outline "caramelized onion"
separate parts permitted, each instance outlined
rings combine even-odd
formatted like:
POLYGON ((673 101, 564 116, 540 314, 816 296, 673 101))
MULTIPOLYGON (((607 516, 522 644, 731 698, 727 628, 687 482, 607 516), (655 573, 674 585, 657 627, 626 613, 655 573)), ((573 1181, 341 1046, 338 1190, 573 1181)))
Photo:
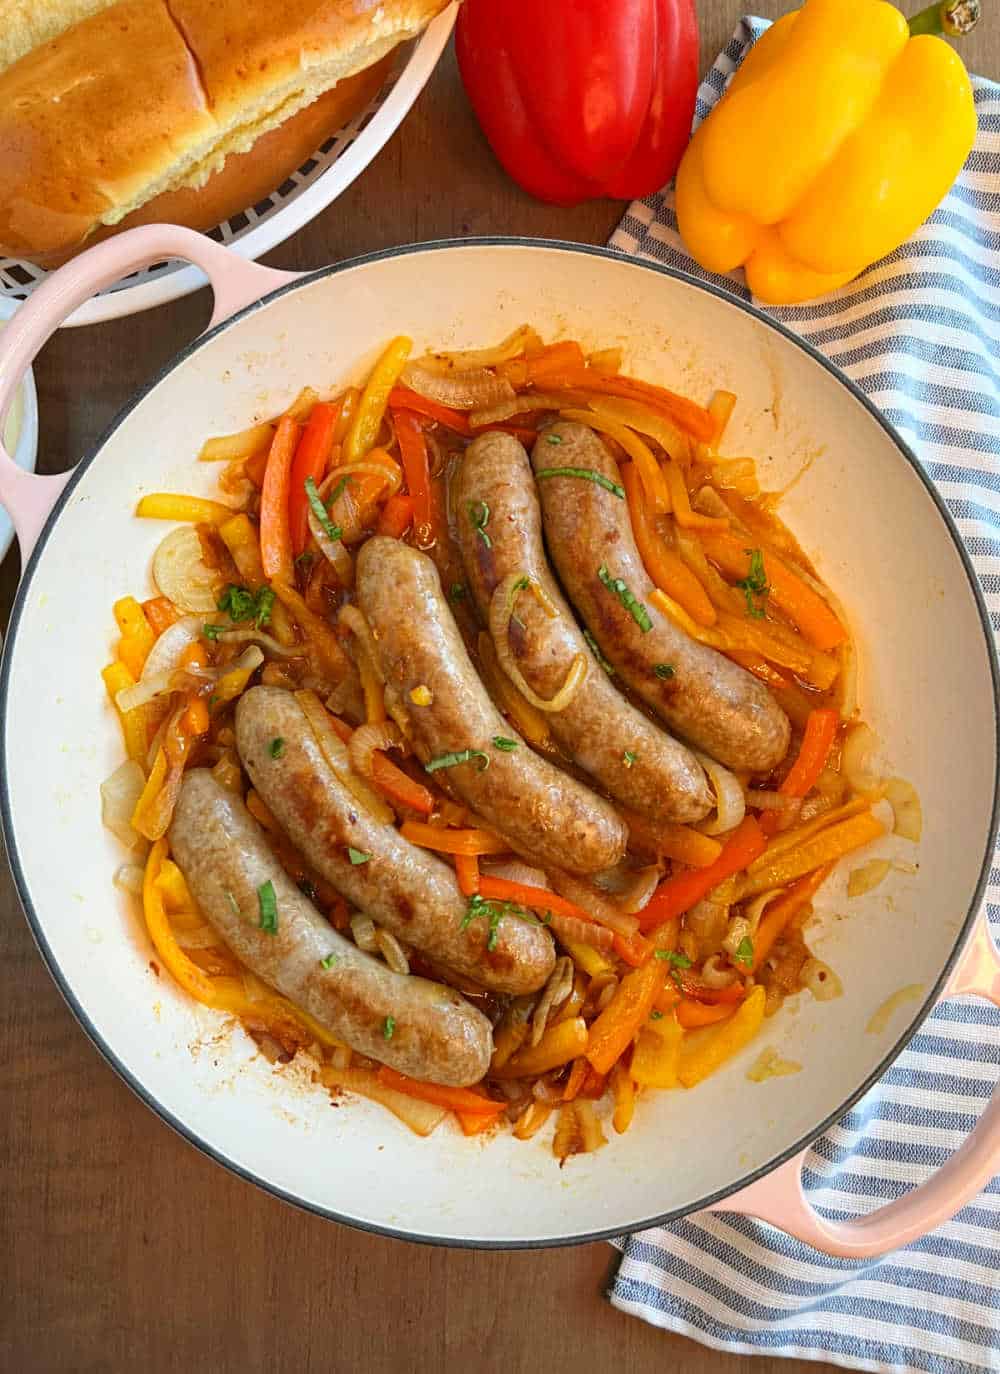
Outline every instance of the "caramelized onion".
POLYGON ((337 778, 375 819, 384 824, 390 824, 394 819, 394 814, 388 803, 371 788, 367 782, 352 771, 347 747, 338 737, 331 726, 327 712, 314 692, 302 691, 295 694, 296 699, 306 717, 324 757, 337 778))
POLYGON ((589 665, 585 655, 579 654, 575 656, 563 685, 551 699, 542 698, 527 684, 511 653, 508 636, 509 625, 519 590, 532 590, 550 618, 555 618, 557 611, 536 580, 521 572, 514 572, 503 579, 494 591, 489 610, 489 627, 501 667, 520 692, 536 709, 546 712, 560 712, 572 702, 587 676, 589 665))
POLYGON ((418 394, 452 409, 463 410, 476 410, 502 404, 514 398, 514 391, 508 381, 481 367, 458 371, 439 372, 431 370, 415 362, 408 365, 401 374, 403 383, 418 394))
POLYGON ((716 798, 716 815, 696 827, 703 833, 709 835, 728 834, 744 820, 746 805, 743 788, 735 775, 709 756, 699 751, 694 751, 708 777, 716 798))
POLYGON ((351 766, 358 775, 370 782, 374 782, 373 773, 373 755, 377 752, 404 748, 403 737, 397 725, 389 721, 377 724, 366 724, 355 729, 348 744, 348 750, 351 766))

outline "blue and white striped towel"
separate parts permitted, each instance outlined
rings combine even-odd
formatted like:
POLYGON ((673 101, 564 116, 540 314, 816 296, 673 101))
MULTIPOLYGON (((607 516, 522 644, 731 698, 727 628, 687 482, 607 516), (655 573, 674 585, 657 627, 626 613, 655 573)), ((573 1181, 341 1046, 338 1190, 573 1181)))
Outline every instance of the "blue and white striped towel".
MULTIPOLYGON (((688 1219, 626 1239, 609 1297, 622 1310, 729 1352, 825 1360, 864 1370, 946 1373, 1000 1368, 1000 1177, 971 1205, 925 1240, 876 1262, 832 1260, 760 1223, 730 1215, 688 1219)), ((817 303, 773 310, 773 315, 824 351, 866 391, 914 449, 946 499, 982 581, 995 633, 1000 630, 1000 85, 975 81, 980 133, 965 170, 944 203, 912 240, 851 284, 817 303)), ((963 998, 937 1010, 880 1083, 811 1150, 804 1179, 812 1201, 824 1215, 844 1219, 865 1212, 930 1176, 970 1132, 996 1083, 1000 1038, 995 1009, 963 998)), ((672 192, 632 204, 610 245, 706 277, 687 255, 677 232, 672 192)), ((746 18, 700 88, 695 121, 704 118, 766 23, 746 18)), ((1000 936, 1000 855, 985 900, 994 931, 1000 936)), ((748 299, 741 273, 714 281, 748 299)))

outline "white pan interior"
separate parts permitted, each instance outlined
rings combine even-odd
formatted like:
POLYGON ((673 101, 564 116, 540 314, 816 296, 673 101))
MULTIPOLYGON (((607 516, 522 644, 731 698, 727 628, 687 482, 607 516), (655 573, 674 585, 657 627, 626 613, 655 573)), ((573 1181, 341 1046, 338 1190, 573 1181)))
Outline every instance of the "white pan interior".
POLYGON ((122 421, 73 489, 30 577, 11 642, 4 729, 9 849, 36 928, 68 996, 106 1052, 157 1109, 219 1158, 296 1201, 355 1222, 437 1240, 538 1243, 627 1229, 730 1188, 807 1136, 877 1070, 917 1013, 914 1005, 898 1011, 883 1034, 865 1031, 874 1011, 902 985, 935 986, 968 913, 987 844, 998 763, 988 645, 965 568, 934 502, 895 443, 849 389, 807 353, 741 308, 692 284, 624 260, 544 246, 477 244, 408 252, 361 263, 295 288, 195 347, 122 421), (842 976, 844 997, 822 1005, 805 995, 787 1004, 744 1056, 695 1091, 653 1094, 639 1102, 634 1128, 595 1155, 574 1158, 560 1171, 545 1134, 532 1142, 467 1140, 447 1121, 429 1141, 418 1140, 384 1111, 358 1099, 334 1107, 299 1066, 272 1069, 240 1029, 193 1004, 155 972, 138 911, 111 884, 125 854, 100 824, 99 783, 121 760, 120 735, 99 676, 116 640, 111 605, 123 593, 147 594, 150 556, 167 527, 132 518, 137 497, 152 489, 210 493, 218 469, 193 461, 204 436, 231 431, 281 409, 305 382, 324 390, 359 379, 390 335, 413 334, 416 349, 490 344, 524 321, 591 346, 623 345, 627 369, 703 400, 721 386, 740 398, 724 447, 758 458, 765 487, 778 487, 816 454, 783 513, 849 611, 862 653, 862 705, 893 770, 917 785, 925 812, 920 850, 890 837, 872 853, 920 863, 916 876, 896 872, 868 897, 847 902, 843 878, 829 886, 812 946, 842 976), (804 1066, 798 1075, 754 1085, 744 1075, 760 1048, 771 1045, 804 1066))

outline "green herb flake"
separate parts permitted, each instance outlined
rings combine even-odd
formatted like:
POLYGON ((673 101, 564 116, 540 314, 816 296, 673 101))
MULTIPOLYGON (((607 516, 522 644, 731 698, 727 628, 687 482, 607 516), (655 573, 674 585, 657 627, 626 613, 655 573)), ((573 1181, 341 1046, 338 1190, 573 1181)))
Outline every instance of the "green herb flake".
POLYGON ((338 956, 332 952, 320 961, 321 968, 328 970, 338 962, 338 956))
POLYGON ((556 467, 539 470, 535 473, 536 480, 558 477, 567 477, 588 481, 606 490, 620 499, 625 500, 625 488, 594 469, 574 467, 556 467))
POLYGON ((266 934, 276 934, 278 929, 278 915, 276 897, 272 880, 268 880, 257 889, 260 914, 259 926, 266 934))
POLYGON ((391 1016, 387 1016, 384 1021, 383 1026, 383 1035, 385 1040, 390 1040, 394 1034, 396 1026, 395 1018, 391 1016))
POLYGON ((493 746, 500 751, 509 753, 514 751, 519 747, 517 741, 499 735, 493 737, 492 742, 493 746))
POLYGON ((583 637, 590 648, 600 667, 606 672, 608 676, 614 676, 615 672, 615 668, 607 659, 603 654, 596 640, 589 630, 583 629, 583 637))
POLYGON ((225 895, 230 906, 234 914, 238 916, 242 915, 240 907, 232 891, 228 889, 225 889, 225 895))
POLYGON ((271 758, 276 760, 281 758, 285 751, 285 740, 279 736, 271 740, 269 747, 269 753, 271 758))
POLYGON ((654 666, 654 673, 657 678, 663 680, 667 680, 672 679, 675 675, 675 669, 672 664, 660 663, 654 666))
POLYGON ((359 850, 353 847, 349 846, 347 851, 350 862, 354 866, 359 866, 367 863, 373 858, 371 854, 359 850))
POLYGON ((490 765, 489 755, 480 750, 466 749, 442 755, 430 760, 424 767, 426 772, 433 773, 442 769, 451 768, 476 759, 480 772, 485 771, 490 765))
POLYGON ((353 474, 348 474, 341 478, 331 494, 329 501, 329 506, 332 507, 344 492, 353 474))
POLYGON ((495 949, 498 941, 500 920, 506 915, 523 921, 529 924, 547 924, 547 922, 539 922, 537 918, 518 904, 507 900, 483 898, 480 894, 474 894, 469 899, 467 908, 460 925, 460 930, 465 931, 475 919, 482 917, 488 920, 488 935, 486 945, 487 950, 491 952, 495 949))
POLYGON ((455 604, 465 599, 467 592, 466 585, 460 582, 456 582, 451 585, 449 593, 449 600, 455 604))
POLYGON ((637 760, 638 755, 635 751, 626 750, 623 754, 623 763, 626 768, 631 768, 637 760))
POLYGON ((754 597, 764 599, 770 592, 763 561, 763 555, 761 549, 745 549, 744 552, 749 556, 750 562, 747 577, 736 582, 735 586, 743 591, 746 599, 747 615, 753 618, 763 618, 765 614, 764 608, 758 604, 754 597))
POLYGON ((207 623, 202 626, 202 633, 205 638, 211 641, 217 641, 220 635, 224 632, 226 627, 221 625, 207 623))
POLYGON ((486 530, 490 515, 490 509, 486 501, 473 502, 469 501, 467 505, 467 510, 471 524, 487 548, 492 548, 492 541, 486 530))
POLYGON ((741 940, 734 955, 735 961, 748 967, 752 967, 754 959, 754 947, 752 939, 748 936, 744 936, 741 940))
POLYGON ((554 433, 548 433, 545 437, 548 444, 555 446, 561 445, 563 441, 562 436, 554 433))
POLYGON ((294 561, 296 566, 301 566, 306 569, 311 565, 315 558, 315 554, 310 551, 305 551, 296 557, 294 561))
POLYGON ((693 961, 681 952, 677 951, 656 950, 654 955, 657 959, 669 962, 672 966, 681 969, 690 969, 693 961))
POLYGON ((618 598, 623 606, 627 610, 638 625, 642 633, 647 633, 652 627, 652 621, 646 608, 632 593, 623 579, 611 577, 606 565, 602 564, 596 573, 603 586, 618 598))
POLYGON ((655 1010, 650 1013, 650 1020, 657 1021, 663 1018, 663 1013, 659 1011, 655 1010))
POLYGON ((318 493, 314 480, 311 476, 305 479, 304 487, 309 505, 320 526, 331 540, 335 542, 341 539, 342 531, 341 527, 334 524, 318 493))
POLYGON ((255 595, 248 588, 229 584, 217 602, 218 609, 228 613, 234 623, 253 621, 257 629, 262 629, 269 623, 276 594, 268 587, 263 588, 255 595))

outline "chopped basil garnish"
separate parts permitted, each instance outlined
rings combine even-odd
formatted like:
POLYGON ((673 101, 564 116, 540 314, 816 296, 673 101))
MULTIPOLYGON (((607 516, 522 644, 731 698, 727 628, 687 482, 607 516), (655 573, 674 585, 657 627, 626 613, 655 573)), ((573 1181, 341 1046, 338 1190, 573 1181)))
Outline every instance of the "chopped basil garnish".
POLYGON ((558 467, 539 470, 535 475, 537 480, 554 477, 569 477, 589 481, 608 491, 620 499, 625 500, 625 491, 622 486, 593 469, 572 467, 558 467))
POLYGON ((329 515, 318 493, 314 479, 310 476, 305 481, 304 486, 309 505, 321 527, 330 539, 335 542, 340 540, 342 533, 341 527, 334 524, 329 515))
POLYGON ((683 969, 688 969, 692 967, 692 961, 685 955, 681 952, 677 951, 656 950, 655 954, 655 958, 669 962, 672 966, 683 969))
POLYGON ((561 445, 563 441, 562 436, 552 433, 546 434, 546 442, 554 446, 561 445))
POLYGON ((202 626, 203 637, 211 641, 217 641, 221 633, 223 633, 226 627, 221 625, 207 623, 202 626))
POLYGON ((492 740, 493 746, 502 752, 514 752, 518 747, 518 742, 508 738, 500 736, 494 736, 492 740))
POLYGON ((664 663, 654 665, 654 673, 656 677, 662 680, 669 680, 675 676, 675 669, 672 665, 664 663))
POLYGON ((273 759, 279 759, 283 756, 285 749, 285 740, 279 736, 271 740, 269 748, 270 757, 273 759))
POLYGON ((268 880, 257 889, 258 895, 260 915, 259 925, 262 930, 270 934, 277 934, 278 924, 278 917, 276 897, 272 881, 268 880))
POLYGON ((498 941, 500 920, 506 915, 524 921, 529 924, 544 924, 517 903, 500 899, 488 899, 474 893, 469 899, 468 905, 460 926, 460 930, 466 930, 476 918, 485 917, 488 921, 487 951, 492 952, 496 947, 498 941))
POLYGON ((339 961, 336 954, 332 952, 320 961, 321 967, 328 970, 339 961))
POLYGON ((347 852, 351 865, 358 866, 368 863, 372 857, 371 854, 359 850, 353 847, 349 846, 347 852))
POLYGON ((485 771, 489 766, 490 760, 487 754, 480 750, 467 749, 442 755, 431 760, 424 766, 426 772, 433 773, 441 769, 450 768, 474 760, 478 763, 479 771, 485 771))
POLYGON ((642 633, 647 633, 652 627, 652 621, 645 607, 632 593, 623 579, 612 577, 606 566, 603 564, 599 567, 597 575, 602 584, 608 590, 618 597, 621 603, 638 625, 642 633))
POLYGON ((351 474, 346 474, 338 483, 331 494, 329 500, 329 506, 333 506, 346 489, 347 484, 351 479, 351 474))
POLYGON ((609 662, 603 654, 596 640, 589 630, 583 629, 583 636, 600 666, 609 676, 613 676, 615 672, 613 665, 609 662))
POLYGON ((466 597, 467 590, 464 584, 460 582, 456 582, 451 585, 449 593, 449 599, 454 603, 461 601, 466 597))
POLYGON ((466 503, 470 522, 488 549, 492 546, 492 540, 486 532, 486 527, 490 517, 490 508, 485 501, 466 503))
POLYGON ((225 888, 225 895, 234 914, 238 916, 242 914, 238 903, 234 895, 231 890, 225 888))
POLYGON ((393 1036, 395 1030, 396 1024, 395 1018, 391 1016, 387 1016, 384 1021, 383 1026, 383 1035, 386 1040, 390 1040, 393 1036))
POLYGON ((744 936, 741 940, 738 946, 734 957, 736 962, 743 964, 748 967, 752 967, 754 959, 754 948, 752 939, 748 936, 744 936))
POLYGON ((761 549, 745 549, 744 552, 751 558, 747 577, 736 582, 735 586, 743 591, 746 599, 747 613, 751 618, 764 618, 765 611, 754 598, 765 598, 770 590, 767 580, 763 560, 763 555, 761 549))
POLYGON ((631 768, 637 760, 638 756, 636 752, 626 750, 623 754, 623 763, 626 768, 631 768))
POLYGON ((234 623, 253 621, 257 629, 262 629, 269 623, 276 594, 268 587, 261 588, 256 595, 247 588, 229 584, 217 602, 218 610, 227 612, 234 623))

